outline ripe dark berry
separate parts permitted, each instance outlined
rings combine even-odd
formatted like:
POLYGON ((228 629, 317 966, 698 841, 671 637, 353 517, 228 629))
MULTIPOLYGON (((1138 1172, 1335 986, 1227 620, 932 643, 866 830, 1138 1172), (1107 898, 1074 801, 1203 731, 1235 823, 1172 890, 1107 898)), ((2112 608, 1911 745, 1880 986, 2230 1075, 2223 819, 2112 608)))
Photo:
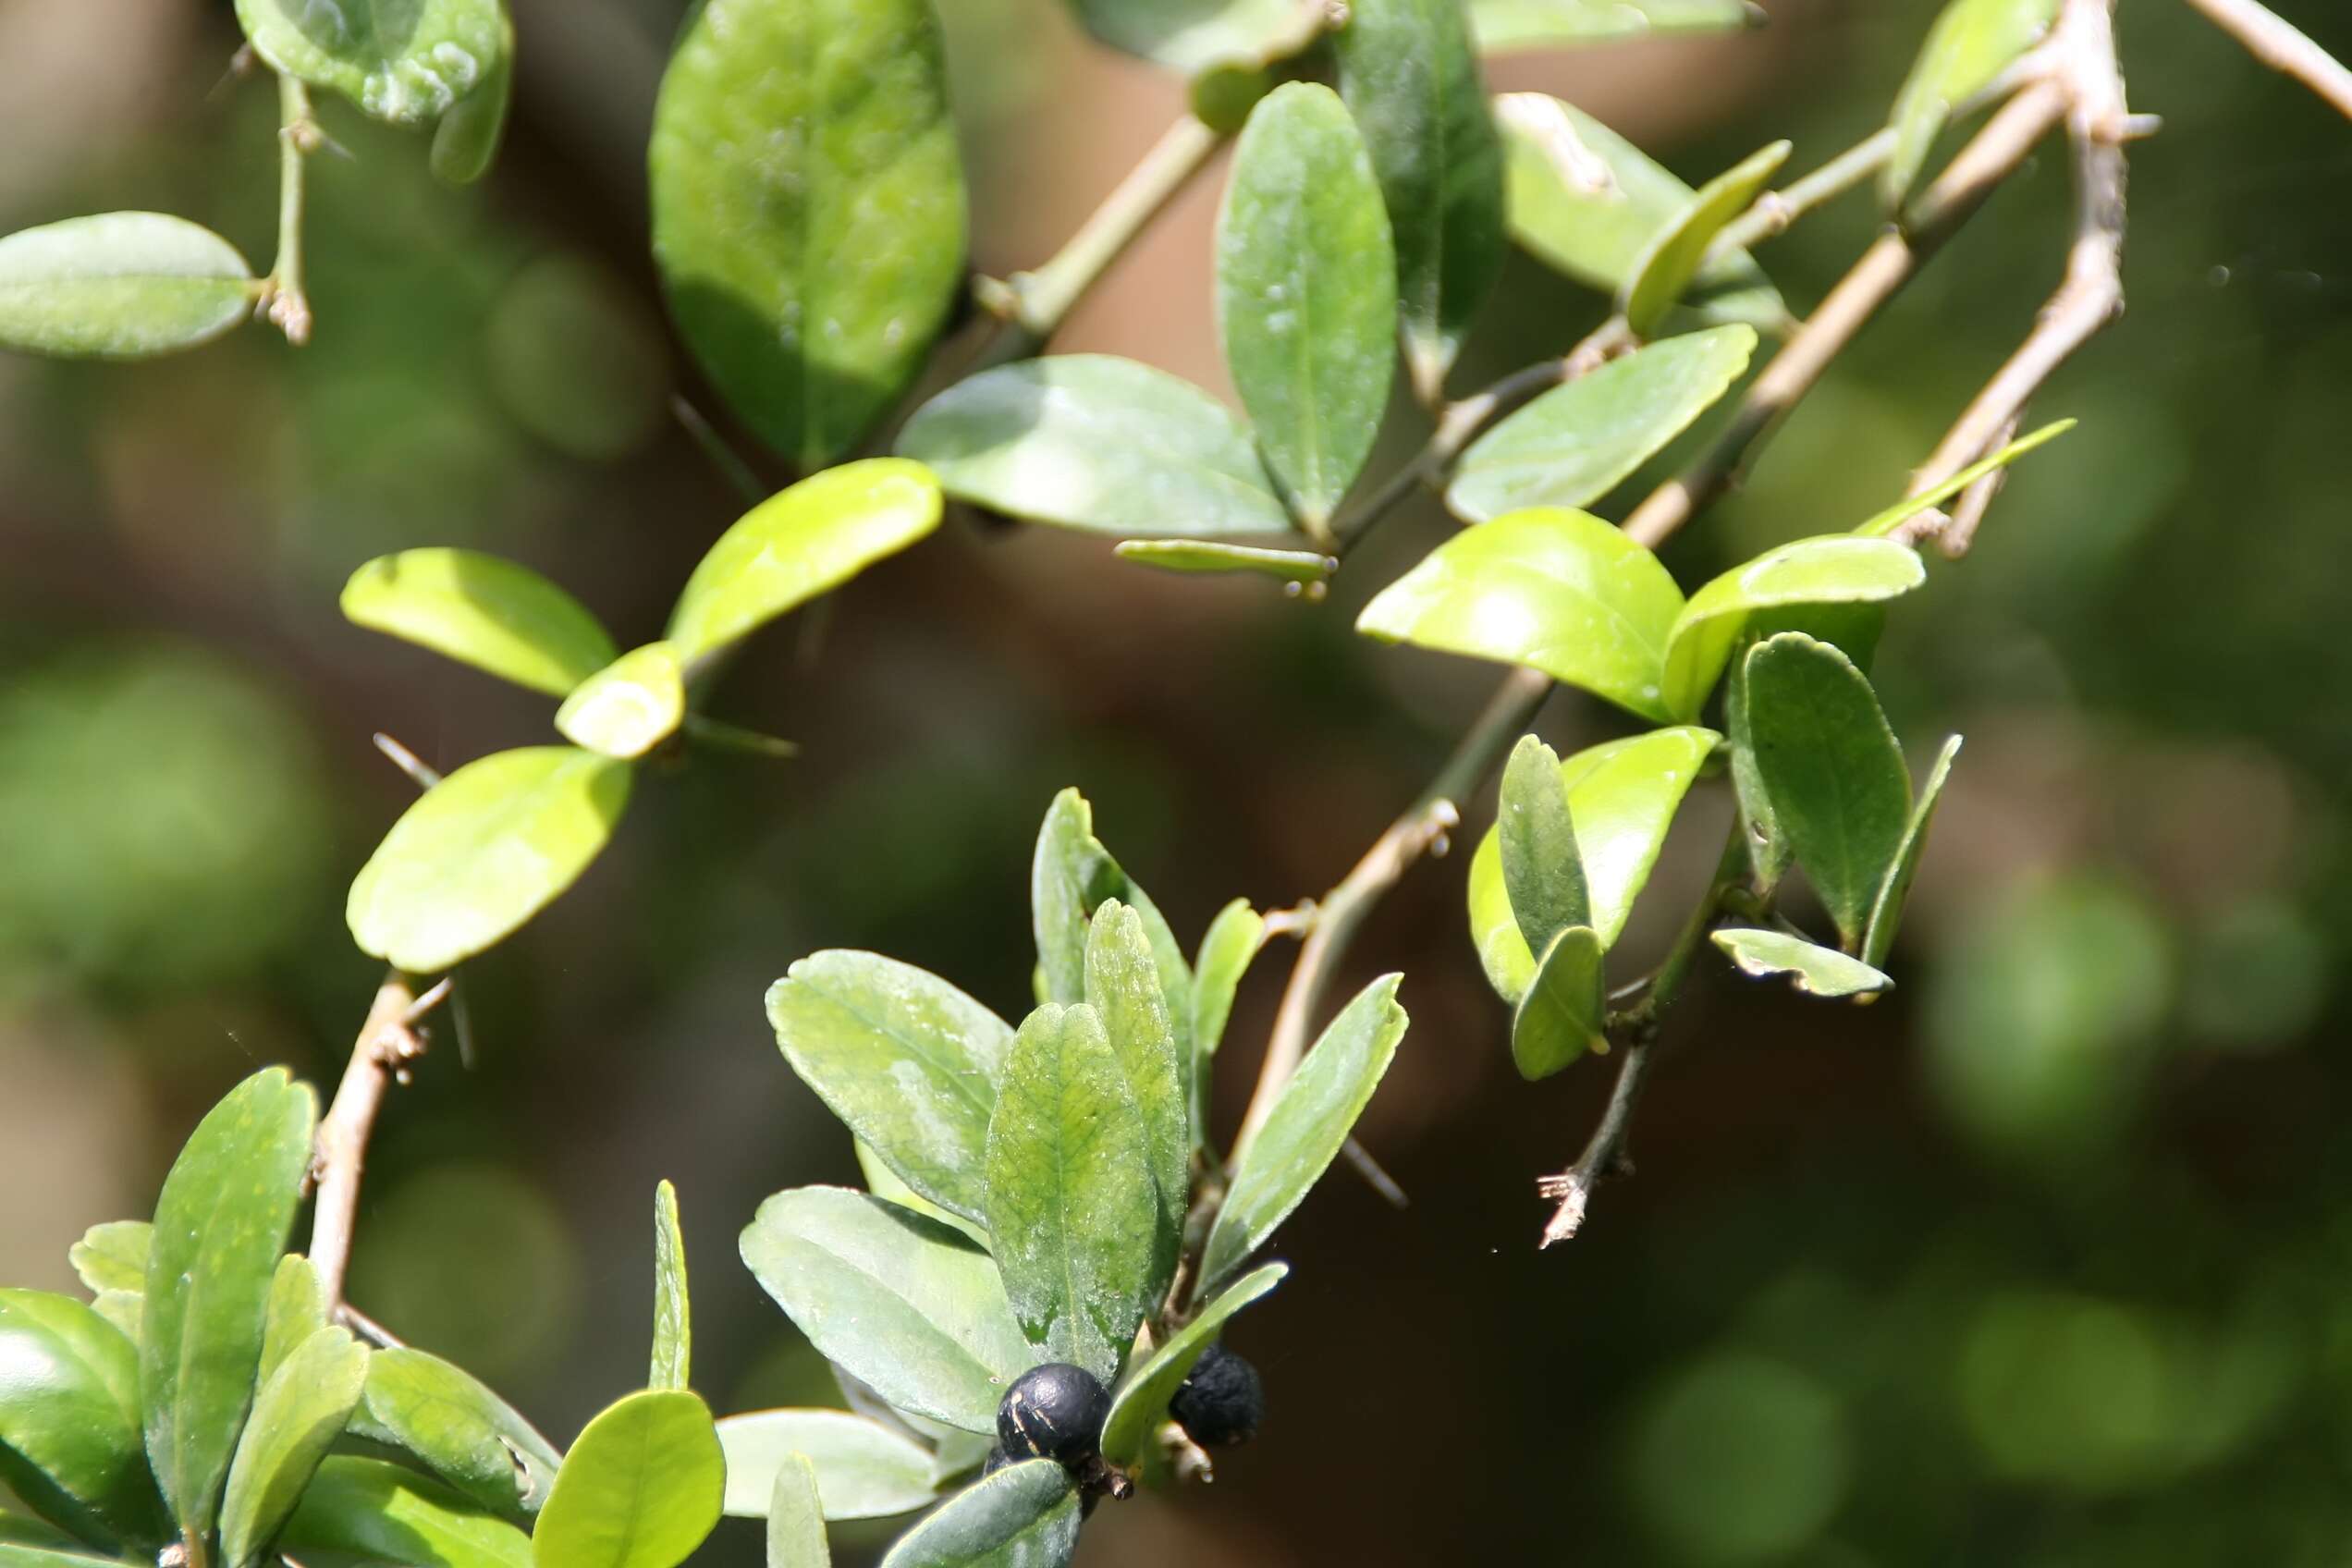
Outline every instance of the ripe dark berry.
POLYGON ((1196 1363, 1170 1401, 1170 1412, 1193 1441, 1206 1448, 1244 1443, 1254 1438, 1265 1415, 1265 1398, 1261 1378, 1253 1364, 1219 1345, 1213 1345, 1196 1363))
POLYGON ((980 1472, 981 1476, 985 1478, 1015 1463, 1012 1457, 1001 1445, 992 1446, 986 1455, 980 1472))
POLYGON ((1033 1368, 1017 1379, 999 1404, 997 1426, 1000 1446, 1013 1459, 1049 1458, 1074 1468, 1096 1454, 1110 1406, 1110 1396, 1100 1381, 1085 1369, 1070 1364, 1047 1364, 1033 1368))

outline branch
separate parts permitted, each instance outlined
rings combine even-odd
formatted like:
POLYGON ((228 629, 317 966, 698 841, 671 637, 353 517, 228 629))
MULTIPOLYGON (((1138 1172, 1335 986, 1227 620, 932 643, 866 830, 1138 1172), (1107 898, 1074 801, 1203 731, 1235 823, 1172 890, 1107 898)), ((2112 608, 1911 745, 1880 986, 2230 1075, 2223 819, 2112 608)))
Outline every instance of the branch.
POLYGON ((1889 126, 1783 190, 1767 192, 1717 235, 1708 251, 1708 262, 1783 235, 1798 218, 1872 178, 1890 161, 1897 138, 1893 128, 1889 126))
POLYGON ((323 142, 304 83, 290 74, 278 75, 281 116, 280 140, 281 185, 277 254, 260 298, 264 317, 282 330, 289 343, 301 347, 310 337, 313 320, 305 293, 302 238, 305 206, 305 167, 308 156, 323 142))
POLYGON ((2297 28, 2253 0, 2187 0, 2191 6, 2234 37, 2260 63, 2301 82, 2343 115, 2352 118, 2352 72, 2297 28))
POLYGON ((410 1066, 426 1049, 417 1025, 449 992, 447 977, 421 996, 415 993, 409 977, 394 970, 379 986, 331 1106, 316 1129, 312 1168, 317 1192, 309 1256, 319 1273, 328 1302, 340 1305, 367 1145, 378 1110, 392 1081, 405 1081, 410 1066))

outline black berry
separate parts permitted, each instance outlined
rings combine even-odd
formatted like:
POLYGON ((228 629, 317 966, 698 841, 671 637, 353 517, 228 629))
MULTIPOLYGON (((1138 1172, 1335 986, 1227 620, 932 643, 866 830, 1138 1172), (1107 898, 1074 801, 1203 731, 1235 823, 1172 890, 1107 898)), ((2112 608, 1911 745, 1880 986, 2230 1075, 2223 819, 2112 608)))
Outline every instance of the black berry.
POLYGON ((1013 1457, 999 1444, 991 1448, 986 1455, 980 1473, 983 1479, 1015 1463, 1013 1457))
POLYGON ((1096 1455, 1111 1401, 1102 1383, 1086 1369, 1068 1364, 1047 1364, 1033 1368, 1017 1379, 999 1404, 997 1426, 1000 1447, 1013 1459, 1049 1458, 1073 1468, 1096 1455))
POLYGON ((1206 1448, 1245 1443, 1255 1436, 1265 1415, 1265 1397, 1260 1376, 1251 1362, 1215 1344, 1199 1360, 1170 1401, 1170 1413, 1194 1442, 1206 1448))

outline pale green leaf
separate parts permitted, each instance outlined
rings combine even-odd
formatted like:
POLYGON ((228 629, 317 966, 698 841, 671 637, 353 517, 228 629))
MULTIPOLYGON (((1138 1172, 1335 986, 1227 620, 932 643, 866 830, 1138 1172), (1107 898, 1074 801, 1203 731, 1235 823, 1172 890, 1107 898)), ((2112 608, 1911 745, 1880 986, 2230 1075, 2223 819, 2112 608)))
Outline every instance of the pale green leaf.
POLYGON ((1213 1059, 1221 1042, 1240 983, 1266 939, 1266 920, 1244 900, 1236 899, 1220 910, 1202 939, 1195 961, 1192 996, 1190 1108, 1192 1139, 1196 1146, 1205 1145, 1213 1059))
POLYGON ((721 1516, 726 1464, 709 1412, 696 1395, 683 1390, 646 1390, 625 1396, 593 1418, 570 1448, 532 1532, 532 1556, 536 1568, 676 1568, 703 1543, 721 1516))
POLYGON ((796 1455, 812 1465, 824 1519, 838 1520, 892 1516, 924 1507, 934 1499, 933 1457, 929 1450, 879 1421, 840 1410, 781 1408, 724 1417, 717 1426, 728 1465, 726 1512, 732 1516, 759 1517, 768 1510, 775 1474, 796 1455))
POLYGON ((680 655, 669 643, 658 642, 632 650, 584 680, 565 698, 555 717, 556 729, 576 745, 603 755, 628 761, 641 757, 678 731, 686 712, 683 671, 680 655))
POLYGON ((1469 12, 1482 51, 1490 54, 1518 50, 1604 43, 1647 36, 1736 31, 1761 24, 1765 14, 1749 0, 1469 0, 1469 12))
POLYGON ((652 1354, 648 1387, 656 1390, 683 1390, 689 1386, 691 1371, 692 1321, 686 1259, 674 1185, 666 1179, 657 1184, 655 1208, 655 1287, 652 1354))
POLYGON ((767 1568, 830 1568, 831 1559, 819 1497, 817 1475, 807 1459, 793 1453, 776 1468, 767 1508, 766 1538, 767 1568))
POLYGON ((597 620, 569 594, 532 570, 493 556, 464 549, 427 547, 372 559, 354 572, 341 594, 340 606, 345 617, 357 625, 396 636, 525 687, 561 698, 619 656, 614 642, 597 620))
POLYGON ((1101 1452, 1113 1465, 1136 1466, 1144 1463, 1153 1432, 1167 1416, 1168 1403, 1201 1356, 1215 1343, 1226 1322, 1237 1312, 1267 1294, 1286 1277, 1289 1266, 1277 1262, 1261 1266, 1223 1290, 1136 1367, 1118 1389, 1101 1439, 1101 1452))
POLYGON ((237 0, 238 17, 256 52, 274 70, 338 92, 377 119, 406 126, 428 125, 481 87, 502 65, 511 49, 511 33, 500 0, 348 0, 341 4, 319 4, 310 0, 237 0))
POLYGON ((0 237, 0 348, 73 358, 141 359, 174 352, 212 341, 251 316, 258 288, 244 259, 227 240, 185 219, 151 212, 121 212, 64 220, 0 237))
POLYGON ((1791 144, 1782 141, 1767 146, 1699 189, 1681 214, 1651 239, 1633 266, 1631 277, 1620 297, 1620 308, 1629 328, 1638 337, 1651 337, 1664 325, 1668 313, 1699 277, 1710 246, 1722 228, 1752 205, 1787 158, 1791 144))
POLYGON ((1849 955, 1782 932, 1754 928, 1727 928, 1711 932, 1711 939, 1746 974, 1761 979, 1785 974, 1795 989, 1814 996, 1831 998, 1870 996, 1893 987, 1892 980, 1873 966, 1849 955))
POLYGON ((1130 877, 1094 833, 1091 805, 1075 789, 1065 789, 1055 797, 1042 824, 1033 860, 1031 888, 1033 924, 1043 982, 1038 999, 1074 1004, 1085 1000, 1084 965, 1093 915, 1106 900, 1116 899, 1137 913, 1149 938, 1168 1010, 1176 1033, 1180 1063, 1191 1061, 1191 970, 1166 921, 1145 890, 1130 877))
POLYGON ((143 1291, 147 1261, 152 1244, 153 1226, 146 1220, 120 1220, 93 1225, 69 1250, 69 1262, 85 1287, 94 1293, 109 1290, 143 1291))
POLYGON ((1301 23, 1319 24, 1320 17, 1304 18, 1296 0, 1070 0, 1085 30, 1104 43, 1190 76, 1225 64, 1260 65, 1296 47, 1307 35, 1301 23))
POLYGON ((1896 100, 1890 122, 1896 134, 1895 146, 1880 176, 1880 197, 1888 212, 1899 211, 1924 170, 1938 137, 1956 109, 1992 85, 1998 76, 2042 37, 2057 17, 2060 0, 1951 0, 1936 19, 1896 100))
POLYGON ((1714 579, 1693 594, 1673 623, 1666 654, 1666 701, 1671 710, 1684 719, 1696 717, 1722 672, 1737 642, 1756 612, 1798 606, 1872 604, 1901 596, 1925 583, 1925 570, 1916 551, 1892 541, 1837 534, 1786 543, 1714 579))
POLYGON ((1218 574, 1248 573, 1268 576, 1288 583, 1313 586, 1326 582, 1337 570, 1338 558, 1317 552, 1240 545, 1212 541, 1177 540, 1129 540, 1113 547, 1116 557, 1151 569, 1182 574, 1218 574))
POLYGON ((949 1225, 985 1249, 989 1245, 985 1227, 932 1201, 911 1188, 863 1139, 854 1139, 853 1150, 869 1192, 879 1198, 949 1225))
POLYGON ((1184 1061, 1178 1055, 1176 1032, 1145 925, 1139 913, 1112 900, 1096 909, 1090 925, 1084 986, 1086 1004, 1094 1010, 1124 1077, 1145 1133, 1161 1219, 1158 1250, 1142 1289, 1152 1301, 1164 1294, 1176 1261, 1177 1245, 1188 1206, 1192 1140, 1184 1061))
POLYGON ((471 89, 442 116, 435 129, 428 158, 432 173, 446 183, 457 186, 472 185, 488 172, 502 140, 511 104, 513 72, 513 28, 500 4, 501 46, 497 55, 471 89))

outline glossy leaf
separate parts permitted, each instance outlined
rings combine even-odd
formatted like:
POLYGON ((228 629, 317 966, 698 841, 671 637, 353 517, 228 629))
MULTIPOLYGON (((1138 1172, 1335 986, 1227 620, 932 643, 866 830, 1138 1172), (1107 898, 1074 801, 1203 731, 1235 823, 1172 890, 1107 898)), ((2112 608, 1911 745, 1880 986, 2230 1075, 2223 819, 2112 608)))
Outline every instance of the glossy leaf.
POLYGON ((1464 521, 1480 522, 1528 507, 1584 507, 1605 496, 1721 398, 1746 370, 1758 340, 1753 328, 1736 325, 1672 337, 1638 349, 1540 397, 1488 431, 1464 452, 1446 494, 1449 508, 1464 521))
POLYGON ((1218 913, 1203 938, 1194 966, 1191 1034, 1193 1060, 1190 1074, 1192 1137, 1195 1145, 1205 1145, 1213 1059, 1222 1038, 1240 983, 1266 939, 1266 920, 1245 900, 1234 900, 1218 913))
POLYGON ((1756 612, 1803 605, 1844 605, 1882 602, 1908 593, 1925 583, 1925 570, 1916 551, 1890 541, 1842 534, 1798 540, 1774 547, 1749 562, 1716 577, 1692 596, 1676 619, 1669 636, 1666 659, 1666 689, 1668 707, 1683 717, 1696 717, 1723 670, 1739 638, 1756 612))
POLYGON ((1662 700, 1663 661, 1669 634, 1684 598, 1657 557, 1608 522, 1578 510, 1541 508, 1513 513, 1458 534, 1370 601, 1357 620, 1358 631, 1379 639, 1534 668, 1562 681, 1590 691, 1646 718, 1666 723, 1671 717, 1662 700))
POLYGON ((512 46, 500 0, 363 0, 343 5, 317 5, 306 0, 237 0, 238 18, 255 50, 274 70, 338 92, 375 118, 404 126, 423 126, 439 118, 491 76, 512 46))
POLYGON ((160 1490, 185 1535, 210 1533, 236 1443, 252 1403, 276 1260, 284 1250, 311 1159, 317 1103, 311 1088, 271 1068, 245 1079, 206 1115, 177 1157, 158 1197, 146 1284, 139 1387, 146 1451, 160 1490))
POLYGON ((785 612, 844 583, 876 561, 907 547, 937 528, 943 506, 939 485, 922 465, 899 459, 876 459, 840 465, 794 484, 756 507, 729 529, 697 565, 673 609, 667 635, 683 663, 691 666, 785 612))
POLYGON ((1003 1389, 1036 1359, 1016 1321, 995 1262, 965 1236, 937 1222, 860 1193, 815 1186, 781 1193, 767 1199, 741 1237, 741 1254, 748 1268, 819 1352, 866 1383, 890 1404, 968 1431, 991 1432, 1003 1389))
POLYGON ((290 1515, 302 1492, 357 1404, 367 1376, 369 1351, 340 1328, 325 1327, 311 1334, 261 1385, 228 1474, 220 1513, 221 1560, 230 1568, 243 1568, 258 1560, 290 1515))
POLYGON ((1205 1297, 1253 1255, 1304 1199, 1338 1153, 1383 1076, 1408 1025, 1407 1014, 1394 1000, 1402 977, 1392 974, 1375 981, 1356 996, 1328 1026, 1282 1090, 1255 1139, 1237 1152, 1234 1176, 1204 1252, 1199 1295, 1205 1297))
POLYGON ((340 606, 345 617, 357 625, 401 638, 518 684, 561 698, 615 659, 619 651, 600 623, 569 594, 532 570, 493 556, 463 549, 432 547, 409 550, 371 560, 354 572, 341 594, 340 606))
POLYGON ((556 1450, 530 1423, 491 1390, 459 1367, 423 1351, 405 1347, 376 1351, 371 1357, 361 1407, 351 1423, 354 1432, 412 1454, 441 1478, 480 1504, 513 1520, 523 1521, 543 1506, 561 1461, 556 1450))
POLYGON ((1011 1465, 967 1488, 900 1537, 883 1559, 881 1568, 1065 1568, 1074 1550, 1080 1525, 1080 1501, 1068 1471, 1050 1460, 1035 1460, 1011 1465))
POLYGON ((1588 1051, 1605 1051, 1606 987, 1603 968, 1604 947, 1593 928, 1574 925, 1559 934, 1545 952, 1513 1015, 1511 1047, 1514 1063, 1525 1079, 1534 1081, 1562 1071, 1588 1051))
POLYGON ((1632 276, 1620 297, 1620 307, 1632 332, 1647 338, 1663 326, 1668 313, 1698 278, 1710 246, 1721 229, 1753 204, 1788 157, 1790 143, 1782 141, 1770 144, 1699 189, 1684 210, 1649 241, 1632 268, 1632 276))
POLYGON ((570 886, 602 851, 626 805, 631 783, 631 765, 566 745, 509 750, 467 764, 429 790, 396 823, 351 885, 346 919, 361 949, 413 974, 437 974, 494 946, 518 929, 570 886))
POLYGON ((1748 0, 1469 0, 1469 11, 1481 51, 1490 54, 1526 49, 1602 43, 1652 35, 1735 31, 1760 24, 1764 13, 1748 0))
POLYGON ((647 1387, 657 1390, 683 1390, 689 1386, 691 1371, 692 1326, 686 1259, 674 1186, 667 1179, 657 1184, 655 1209, 655 1288, 652 1357, 647 1387))
POLYGON ((94 1293, 109 1290, 143 1291, 147 1261, 153 1240, 153 1226, 146 1220, 119 1220, 92 1225, 68 1251, 69 1262, 83 1284, 94 1293))
POLYGON ((1890 213, 1900 209, 1923 172, 1939 134, 1958 107, 1991 85, 1999 75, 2046 33, 2059 12, 2058 0, 1951 0, 1936 19, 1896 100, 1890 123, 1896 133, 1895 145, 1880 175, 1882 202, 1890 213))
POLYGON ((1532 949, 1542 950, 1565 928, 1592 923, 1586 879, 1558 755, 1536 735, 1522 736, 1507 761, 1501 782, 1496 828, 1503 884, 1515 925, 1532 949))
POLYGON ((698 1397, 681 1390, 647 1390, 626 1395, 593 1418, 571 1447, 533 1528, 532 1553, 536 1568, 676 1568, 704 1542, 721 1516, 726 1463, 708 1411, 698 1397))
POLYGON ((1034 929, 1044 983, 1039 999, 1075 1004, 1085 999, 1084 966, 1092 917, 1106 900, 1116 899, 1136 913, 1150 942, 1168 1009, 1176 1031, 1180 1061, 1191 1060, 1191 971, 1167 923, 1144 889, 1132 880, 1094 833, 1091 805, 1075 789, 1065 789, 1055 797, 1041 826, 1032 866, 1031 893, 1034 929))
POLYGON ((889 1517, 926 1506, 935 1496, 931 1452, 881 1422, 844 1411, 785 1408, 724 1417, 717 1426, 728 1465, 725 1511, 735 1517, 759 1517, 766 1513, 777 1471, 796 1455, 813 1464, 825 1520, 889 1517))
POLYGON ((1150 1154, 1150 1170, 1160 1209, 1159 1249, 1142 1288, 1155 1300, 1165 1292, 1176 1261, 1176 1248, 1188 1205, 1192 1144, 1187 1061, 1178 1056, 1174 1022, 1162 990, 1148 936, 1138 913, 1111 900, 1098 907, 1091 922, 1086 960, 1085 998, 1099 1021, 1141 1119, 1150 1154))
POLYGON ((1933 817, 1962 742, 1956 734, 1946 741, 1919 792, 1895 857, 1874 899, 1861 952, 1864 962, 1873 965, 1883 964, 1891 951, 1933 817))
POLYGON ((1902 756, 1866 677, 1835 646, 1790 631, 1758 644, 1746 656, 1747 719, 1759 774, 1792 850, 1850 949, 1860 941, 1875 896, 1900 850, 1910 812, 1910 785, 1902 756))
POLYGON ((479 77, 474 87, 455 102, 436 124, 429 155, 429 166, 436 178, 452 186, 472 185, 489 171, 501 141, 511 104, 514 40, 512 24, 500 3, 500 46, 496 56, 479 77))
POLYGON ((1017 1034, 1004 1071, 987 1143, 988 1224, 1005 1289, 1023 1334, 1044 1360, 1071 1362, 1110 1382, 1157 1295, 1152 1286, 1173 1250, 1155 1179, 1153 1144, 1135 1097, 1094 1008, 1048 1005, 1031 1014, 1017 1034))
POLYGON ((1168 540, 1130 540, 1114 546, 1117 557, 1156 570, 1183 574, 1218 574, 1248 573, 1268 576, 1287 582, 1311 586, 1324 582, 1337 570, 1337 558, 1317 552, 1240 545, 1210 541, 1168 540))
POLYGON ((187 220, 156 213, 124 212, 73 218, 0 237, 0 348, 64 357, 130 360, 166 354, 207 343, 240 325, 251 312, 258 288, 244 259, 226 239, 187 220))
POLYGON ((1727 928, 1711 932, 1711 939, 1745 974, 1759 979, 1786 974, 1795 989, 1817 997, 1834 998, 1872 995, 1892 987, 1893 981, 1870 964, 1854 957, 1782 932, 1754 928, 1727 928))
POLYGON ((767 1508, 766 1538, 767 1568, 829 1568, 831 1559, 819 1497, 816 1473, 807 1459, 791 1453, 776 1469, 767 1508))
POLYGON ((27 1290, 0 1289, 0 1480, 29 1507, 83 1538, 108 1548, 153 1546, 170 1534, 142 1447, 137 1348, 90 1306, 67 1297, 27 1290))
POLYGON ((1261 1266, 1222 1291, 1135 1367, 1118 1390, 1101 1439, 1101 1453, 1113 1464, 1132 1467, 1144 1463, 1154 1431, 1167 1416, 1169 1402, 1199 1359, 1216 1341, 1226 1322, 1236 1313, 1267 1294, 1286 1277, 1289 1266, 1277 1262, 1261 1266))
POLYGON ((649 157, 654 254, 672 312, 695 360, 735 412, 778 451, 812 470, 835 460, 856 445, 909 385, 945 324, 964 279, 964 187, 954 127, 947 107, 940 31, 929 0, 709 0, 689 18, 659 86, 649 157))
POLYGON ((386 1563, 411 1568, 535 1568, 530 1537, 435 1480, 392 1463, 335 1454, 323 1461, 279 1537, 280 1550, 310 1568, 374 1568, 386 1563))
POLYGON ((257 1372, 257 1384, 266 1384, 280 1366, 319 1331, 330 1326, 330 1308, 320 1274, 304 1256, 288 1253, 279 1258, 273 1278, 264 1317, 264 1329, 257 1372))
POLYGON ((1369 150, 1393 227, 1403 338, 1411 376, 1424 403, 1437 404, 1456 352, 1500 276, 1506 247, 1502 154, 1462 0, 1351 0, 1348 23, 1334 38, 1341 88, 1369 150))
MULTIPOLYGON (((1504 142, 1508 216, 1513 239, 1547 265, 1594 288, 1614 295, 1627 288, 1651 242, 1691 207, 1693 190, 1613 131, 1569 104, 1540 93, 1504 94, 1495 101, 1495 115, 1504 142)), ((1774 327, 1787 318, 1780 297, 1746 251, 1734 251, 1703 263, 1684 301, 1704 319, 1774 327)))
POLYGON ((1262 63, 1299 39, 1301 9, 1290 0, 1071 0, 1085 30, 1104 43, 1190 76, 1229 63, 1262 63))
POLYGON ((1289 533, 1292 523, 1260 461, 1248 430, 1222 403, 1185 381, 1133 361, 1101 355, 1057 355, 993 368, 968 378, 931 399, 911 419, 898 439, 897 451, 928 465, 949 496, 1025 521, 1121 535, 1191 537, 1289 533))
POLYGON ((988 1122, 997 1099, 997 1082, 1012 1039, 1012 1028, 963 992, 919 968, 869 953, 829 949, 801 960, 767 992, 767 1014, 786 1060, 840 1121, 916 1192, 957 1214, 986 1224, 985 1163, 988 1122))
POLYGON ((1227 363, 1256 430, 1264 461, 1310 529, 1319 532, 1365 465, 1385 410, 1395 358, 1397 276, 1389 220, 1363 140, 1340 97, 1318 84, 1292 81, 1260 102, 1240 141, 1216 235, 1217 313, 1227 363))
POLYGON ((1916 496, 1900 500, 1859 525, 1854 532, 1866 536, 1885 535, 1920 513, 1949 501, 1981 478, 2074 429, 2078 421, 2068 419, 2054 422, 2013 441, 1987 458, 1966 467, 1943 483, 1916 496))
POLYGON ((674 646, 658 641, 632 650, 578 685, 559 706, 554 722, 558 732, 576 745, 603 755, 623 760, 638 759, 677 732, 685 716, 685 694, 681 662, 674 646))

